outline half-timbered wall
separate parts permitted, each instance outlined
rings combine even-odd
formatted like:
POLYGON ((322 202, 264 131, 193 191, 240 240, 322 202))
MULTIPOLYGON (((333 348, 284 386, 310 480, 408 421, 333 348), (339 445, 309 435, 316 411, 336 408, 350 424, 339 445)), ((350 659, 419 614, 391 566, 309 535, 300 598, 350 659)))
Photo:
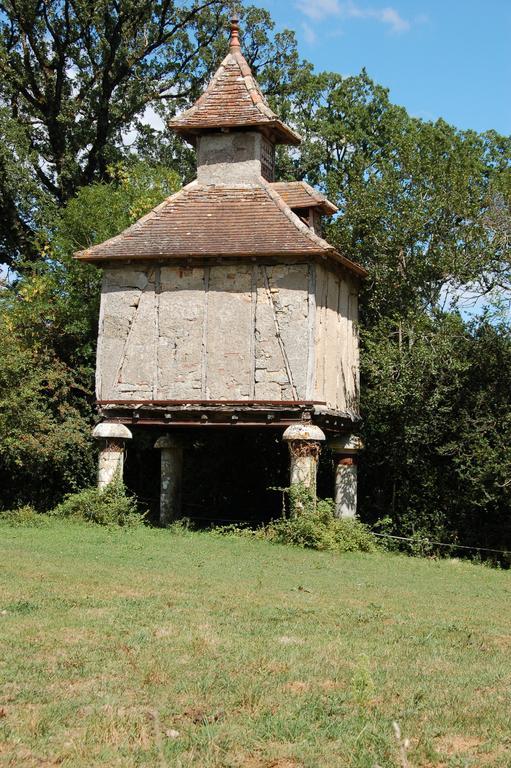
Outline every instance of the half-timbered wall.
POLYGON ((315 400, 326 402, 327 406, 346 413, 359 414, 359 351, 358 328, 358 287, 348 276, 341 276, 319 265, 316 268, 315 295, 316 304, 315 321, 315 346, 316 352, 315 375, 315 400))
POLYGON ((357 349, 354 327, 356 304, 355 288, 332 273, 315 264, 302 263, 275 265, 235 263, 228 265, 187 267, 171 265, 149 267, 125 266, 104 270, 98 347, 97 392, 98 400, 223 400, 320 401, 340 410, 352 410, 356 391, 357 349))

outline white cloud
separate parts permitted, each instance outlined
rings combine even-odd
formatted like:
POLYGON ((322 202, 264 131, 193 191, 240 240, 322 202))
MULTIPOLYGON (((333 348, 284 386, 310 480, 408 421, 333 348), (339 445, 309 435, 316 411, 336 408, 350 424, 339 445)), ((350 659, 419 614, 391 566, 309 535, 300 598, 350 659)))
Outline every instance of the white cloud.
POLYGON ((401 17, 397 10, 391 7, 386 7, 382 9, 370 8, 362 8, 351 2, 345 4, 344 11, 345 15, 349 18, 373 19, 390 27, 391 31, 398 33, 405 32, 410 29, 410 22, 401 17))
POLYGON ((317 35, 315 31, 311 25, 305 22, 301 24, 304 36, 306 42, 311 45, 315 44, 317 41, 317 35))
POLYGON ((351 0, 344 2, 340 0, 298 0, 297 8, 312 21, 321 21, 333 16, 346 19, 372 19, 386 26, 394 33, 403 33, 409 31, 411 27, 411 22, 401 16, 395 8, 389 6, 382 8, 364 7, 351 0))
POLYGON ((388 6, 380 11, 374 11, 374 17, 381 21, 381 22, 390 26, 391 30, 397 33, 409 31, 410 27, 410 22, 402 18, 396 10, 388 6))
POLYGON ((297 3, 297 8, 305 15, 314 20, 321 20, 332 15, 339 15, 341 8, 340 0, 300 0, 297 3))

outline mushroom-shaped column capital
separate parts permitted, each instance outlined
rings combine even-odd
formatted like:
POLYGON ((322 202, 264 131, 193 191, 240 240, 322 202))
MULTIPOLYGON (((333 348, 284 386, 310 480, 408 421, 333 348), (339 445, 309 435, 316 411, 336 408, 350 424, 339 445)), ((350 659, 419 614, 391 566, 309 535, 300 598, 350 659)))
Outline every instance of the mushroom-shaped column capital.
POLYGON ((315 495, 316 487, 317 465, 321 449, 321 444, 326 439, 323 431, 317 425, 301 423, 289 426, 283 434, 283 440, 288 443, 290 455, 290 485, 300 484, 310 488, 315 495))
POLYGON ((364 449, 364 443, 360 437, 352 434, 346 434, 329 440, 328 445, 333 454, 343 454, 348 455, 355 454, 364 449))
POLYGON ((121 440, 132 439, 133 436, 131 432, 124 424, 111 422, 102 422, 94 427, 92 434, 93 438, 98 439, 117 439, 121 440))
POLYGON ((287 442, 296 441, 304 441, 321 442, 325 441, 326 437, 323 431, 318 426, 311 424, 300 423, 289 426, 285 431, 282 439, 287 442))
POLYGON ((153 448, 160 450, 171 449, 182 449, 182 444, 178 437, 168 435, 164 435, 157 440, 153 448))

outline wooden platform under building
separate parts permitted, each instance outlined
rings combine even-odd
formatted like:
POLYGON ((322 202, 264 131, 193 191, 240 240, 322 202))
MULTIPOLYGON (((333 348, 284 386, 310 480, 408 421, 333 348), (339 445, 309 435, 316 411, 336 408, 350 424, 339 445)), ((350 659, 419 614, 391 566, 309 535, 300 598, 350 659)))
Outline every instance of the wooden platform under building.
POLYGON ((316 402, 282 401, 232 401, 143 401, 114 400, 97 402, 101 416, 109 421, 132 425, 174 428, 195 427, 254 427, 285 428, 293 424, 313 422, 327 432, 337 433, 355 427, 360 419, 354 414, 343 414, 336 410, 328 409, 325 403, 316 402))

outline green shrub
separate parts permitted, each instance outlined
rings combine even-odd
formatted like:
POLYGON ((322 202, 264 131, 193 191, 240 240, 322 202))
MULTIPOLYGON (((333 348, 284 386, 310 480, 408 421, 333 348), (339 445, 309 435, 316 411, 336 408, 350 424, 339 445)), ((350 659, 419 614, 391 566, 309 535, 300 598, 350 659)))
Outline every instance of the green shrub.
POLYGON ((255 530, 249 528, 230 525, 214 530, 221 535, 231 537, 250 537, 269 540, 278 543, 289 544, 311 549, 344 552, 375 552, 379 548, 369 529, 358 520, 336 518, 334 513, 335 507, 333 500, 316 500, 311 491, 303 486, 298 485, 284 490, 290 501, 290 515, 255 530))
POLYGON ((126 492, 124 485, 119 482, 113 482, 103 489, 90 488, 66 496, 63 502, 56 507, 50 514, 57 517, 84 521, 106 526, 114 526, 131 527, 143 524, 144 516, 138 509, 136 498, 126 492))
POLYGON ((223 538, 248 538, 253 539, 255 538, 262 539, 266 538, 265 533, 266 527, 253 528, 248 525, 250 524, 242 523, 240 524, 235 523, 221 526, 214 525, 209 532, 214 536, 220 536, 223 538))
POLYGON ((16 509, 0 511, 0 521, 4 521, 14 527, 40 527, 46 524, 45 516, 39 513, 30 505, 24 505, 16 509))
POLYGON ((281 543, 294 545, 319 550, 328 550, 340 552, 375 552, 378 547, 368 528, 358 520, 336 518, 334 514, 334 503, 330 500, 320 500, 314 505, 304 504, 300 510, 292 510, 289 517, 275 521, 266 527, 266 538, 281 543))
POLYGON ((281 543, 294 545, 319 550, 327 550, 341 552, 367 552, 371 553, 377 551, 378 547, 368 528, 357 520, 345 519, 331 519, 327 522, 307 512, 298 517, 280 520, 269 525, 266 530, 266 538, 281 543))

